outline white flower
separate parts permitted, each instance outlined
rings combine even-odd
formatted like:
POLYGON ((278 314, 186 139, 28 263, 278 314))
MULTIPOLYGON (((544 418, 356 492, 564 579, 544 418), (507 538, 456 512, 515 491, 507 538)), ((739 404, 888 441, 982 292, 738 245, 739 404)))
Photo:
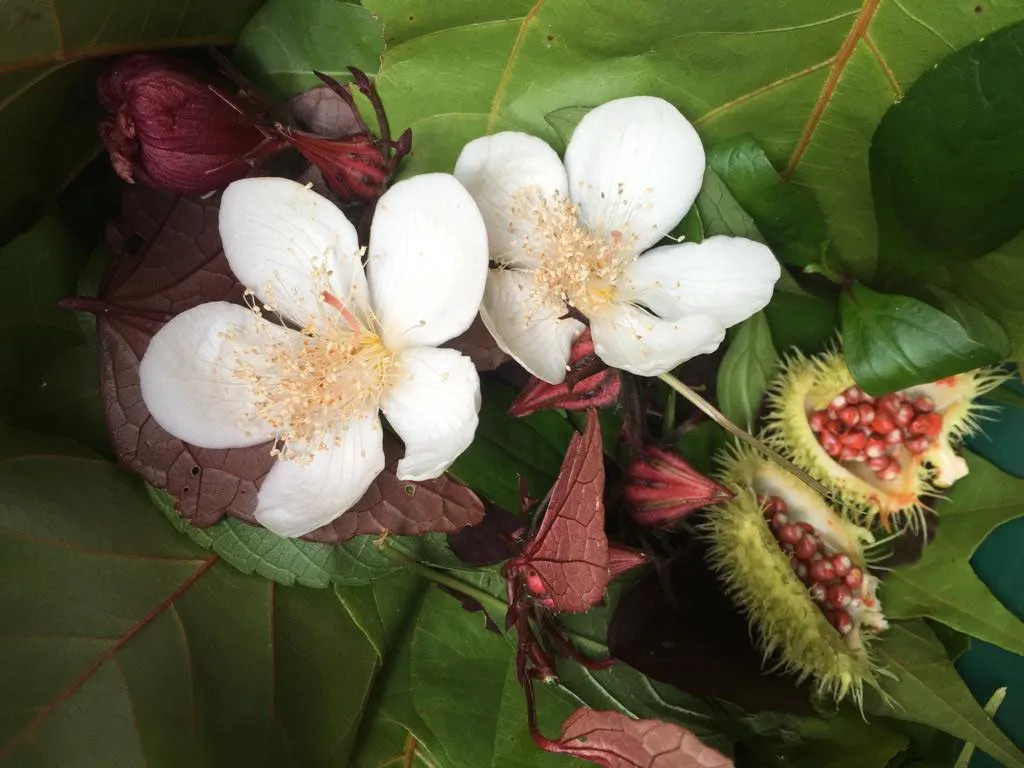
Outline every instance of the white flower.
POLYGON ((478 376, 470 360, 455 350, 435 348, 466 330, 478 311, 487 273, 486 229, 478 209, 465 189, 449 174, 427 174, 398 183, 380 198, 373 221, 365 273, 354 227, 334 204, 293 181, 262 177, 233 183, 223 194, 219 223, 225 253, 236 278, 249 289, 251 309, 223 302, 206 303, 176 316, 154 336, 139 368, 142 397, 156 421, 175 437, 204 448, 246 447, 274 439, 279 458, 260 487, 255 515, 262 525, 283 536, 300 536, 334 519, 356 503, 385 465, 379 409, 405 443, 406 453, 397 468, 401 480, 437 478, 472 441, 481 399, 478 376))
POLYGON ((571 343, 584 325, 565 314, 571 309, 589 319, 596 352, 607 364, 647 377, 664 373, 691 357, 716 350, 727 329, 765 307, 781 270, 767 246, 741 238, 717 236, 698 244, 688 243, 649 249, 674 228, 694 202, 702 183, 706 159, 699 137, 688 121, 669 102, 653 97, 632 97, 609 102, 588 112, 573 133, 563 163, 544 141, 523 133, 504 132, 474 140, 464 147, 453 172, 475 198, 487 225, 492 259, 500 265, 489 274, 480 315, 501 348, 537 377, 554 384, 564 380, 571 343))

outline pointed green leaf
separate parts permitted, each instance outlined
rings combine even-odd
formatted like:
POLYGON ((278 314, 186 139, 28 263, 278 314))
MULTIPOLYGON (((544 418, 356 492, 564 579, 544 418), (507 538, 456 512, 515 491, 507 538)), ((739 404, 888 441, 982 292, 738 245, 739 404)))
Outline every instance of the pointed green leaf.
POLYGON ((778 358, 764 312, 759 312, 741 324, 735 332, 720 366, 717 378, 717 396, 718 406, 725 415, 737 425, 749 427, 754 423, 766 386, 778 358))
POLYGON ((979 457, 967 454, 971 474, 959 481, 937 508, 941 520, 933 543, 926 548, 922 558, 912 566, 895 570, 885 577, 882 598, 888 618, 903 619, 929 617, 970 635, 1019 654, 1024 654, 1024 623, 1000 603, 970 566, 971 557, 987 536, 997 527, 1024 514, 1024 481, 1010 476, 979 457))

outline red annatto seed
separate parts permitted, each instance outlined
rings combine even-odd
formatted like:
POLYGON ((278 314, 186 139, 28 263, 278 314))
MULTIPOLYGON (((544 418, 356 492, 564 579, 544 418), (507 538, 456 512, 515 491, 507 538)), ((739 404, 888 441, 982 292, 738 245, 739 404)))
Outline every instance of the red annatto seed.
POLYGON ((813 526, 806 522, 801 521, 795 524, 806 534, 815 535, 816 532, 813 526))
POLYGON ((887 411, 877 410, 875 416, 871 424, 871 428, 874 433, 881 435, 886 435, 893 430, 895 425, 891 415, 887 411))
POLYGON ((919 435, 931 437, 937 436, 942 431, 942 417, 938 414, 933 412, 931 413, 925 413, 917 416, 908 424, 908 431, 913 435, 919 435))
POLYGON ((910 404, 905 403, 900 405, 894 417, 895 424, 902 428, 908 426, 914 418, 915 412, 913 408, 910 404))
POLYGON ((771 526, 774 531, 778 531, 783 526, 789 522, 786 513, 774 512, 771 519, 771 526))
POLYGON ((860 418, 860 423, 866 425, 872 423, 875 417, 875 408, 871 404, 861 403, 858 407, 858 411, 860 418))
POLYGON ((847 405, 847 401, 844 395, 840 394, 835 397, 830 403, 830 408, 834 408, 837 410, 844 408, 847 405))
POLYGON ((849 634, 853 628, 853 621, 849 614, 845 611, 839 610, 829 612, 827 617, 835 629, 842 635, 849 634))
POLYGON ((809 590, 810 597, 816 602, 820 603, 824 603, 826 599, 826 590, 825 586, 819 583, 814 583, 810 585, 809 590))
POLYGON ((866 433, 859 431, 854 431, 842 436, 839 441, 844 447, 853 449, 858 451, 866 447, 868 438, 866 433))
POLYGON ((820 433, 825 427, 829 418, 826 411, 817 411, 810 415, 809 424, 813 432, 820 433))
POLYGON ((885 456, 887 448, 887 443, 883 439, 873 436, 866 441, 865 450, 866 456, 870 459, 876 459, 885 456))
POLYGON ((839 420, 849 427, 856 427, 860 422, 860 414, 858 408, 854 406, 848 406, 839 411, 839 420))
POLYGON ((862 397, 862 392, 857 386, 850 386, 843 394, 846 400, 847 404, 855 404, 860 402, 862 397))
POLYGON ((830 559, 820 559, 812 563, 809 567, 810 576, 817 582, 824 583, 830 582, 836 576, 833 564, 830 559))
POLYGON ((850 588, 845 584, 836 584, 827 588, 826 595, 826 602, 832 607, 838 609, 847 607, 852 600, 852 593, 850 588))
POLYGON ((782 498, 777 496, 770 496, 773 512, 784 513, 788 512, 788 506, 782 498))
POLYGON ((796 560, 793 565, 794 572, 805 584, 810 581, 807 566, 796 560))
POLYGON ((852 568, 852 562, 849 556, 843 553, 838 553, 832 557, 831 562, 835 576, 841 578, 846 576, 852 568))
POLYGON ((827 454, 833 458, 839 456, 842 449, 838 437, 832 433, 827 431, 820 434, 820 442, 827 454))
POLYGON ((901 430, 897 429, 894 429, 888 433, 885 438, 886 442, 890 444, 890 445, 894 445, 902 442, 904 438, 901 430))
POLYGON ((857 460, 860 452, 856 449, 847 447, 843 447, 838 458, 842 462, 849 462, 857 460))
POLYGON ((900 404, 900 400, 899 396, 893 393, 891 393, 881 397, 878 401, 877 405, 880 410, 883 410, 893 415, 895 414, 900 404))
POLYGON ((911 437, 904 442, 904 446, 912 453, 917 454, 921 454, 928 450, 932 442, 932 438, 925 436, 918 436, 916 437, 911 437))
POLYGON ((877 476, 884 481, 891 481, 896 479, 900 474, 901 468, 898 462, 892 461, 886 468, 877 472, 877 476))
POLYGON ((837 418, 834 418, 829 421, 826 427, 828 431, 838 435, 847 432, 847 426, 837 418))
POLYGON ((863 572, 859 567, 853 566, 843 578, 845 585, 852 590, 855 590, 860 588, 863 582, 863 572))
POLYGON ((867 466, 873 471, 878 472, 888 467, 890 461, 890 457, 884 454, 878 457, 870 458, 867 462, 867 466))
POLYGON ((933 399, 927 396, 919 396, 913 400, 913 405, 916 410, 923 413, 927 413, 933 411, 935 407, 935 403, 933 399))
POLYGON ((798 526, 791 524, 780 526, 776 534, 779 541, 785 544, 793 545, 803 537, 803 532, 798 526))
POLYGON ((818 549, 818 543, 814 536, 803 536, 794 546, 794 553, 796 557, 803 561, 809 561, 818 549))

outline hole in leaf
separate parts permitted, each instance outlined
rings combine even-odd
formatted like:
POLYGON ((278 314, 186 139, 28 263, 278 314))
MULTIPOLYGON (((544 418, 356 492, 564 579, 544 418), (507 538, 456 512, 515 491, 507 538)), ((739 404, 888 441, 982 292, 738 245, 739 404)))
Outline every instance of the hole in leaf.
POLYGON ((198 466, 194 466, 190 471, 193 476, 197 476, 200 472, 200 468, 198 466))
POLYGON ((134 233, 124 241, 123 248, 123 252, 127 255, 134 255, 137 253, 144 243, 143 237, 138 233, 134 233))
POLYGON ((404 485, 404 491, 408 497, 412 497, 415 493, 416 488, 412 485, 404 485))
POLYGON ((979 14, 983 12, 983 6, 977 4, 974 8, 974 13, 979 14))

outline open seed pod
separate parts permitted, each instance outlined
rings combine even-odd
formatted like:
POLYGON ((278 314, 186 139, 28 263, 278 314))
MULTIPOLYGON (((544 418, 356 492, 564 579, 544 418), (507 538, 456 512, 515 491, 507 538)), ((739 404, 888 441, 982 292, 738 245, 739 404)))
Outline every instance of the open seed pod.
POLYGON ((877 674, 868 650, 870 637, 888 627, 876 593, 879 581, 867 571, 864 546, 873 540, 870 532, 855 525, 797 478, 745 448, 736 448, 726 461, 720 480, 736 494, 734 499, 711 510, 701 530, 710 540, 710 561, 732 598, 749 616, 765 654, 802 679, 814 679, 818 695, 839 701, 849 694, 859 705, 865 683, 877 687, 877 674))
POLYGON ((981 406, 975 400, 1004 380, 1002 376, 990 370, 971 371, 875 398, 857 387, 842 356, 836 351, 810 358, 797 354, 787 360, 768 391, 766 441, 830 489, 848 511, 870 525, 878 518, 884 526, 918 523, 922 510, 922 497, 940 488, 946 488, 968 473, 967 463, 954 449, 963 437, 976 429, 981 406))

